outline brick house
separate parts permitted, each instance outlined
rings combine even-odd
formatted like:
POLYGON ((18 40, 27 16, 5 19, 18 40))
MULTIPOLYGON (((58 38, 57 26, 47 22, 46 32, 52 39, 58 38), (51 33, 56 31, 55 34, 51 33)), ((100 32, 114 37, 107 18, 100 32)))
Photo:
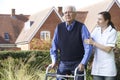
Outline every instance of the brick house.
MULTIPOLYGON (((63 17, 62 8, 63 7, 58 7, 58 11, 56 8, 52 7, 53 8, 50 8, 35 14, 30 16, 29 20, 25 23, 26 26, 24 28, 16 41, 17 48, 18 47, 20 47, 22 51, 23 50, 31 50, 33 46, 32 43, 32 42, 35 38, 41 40, 51 40, 53 38, 55 27, 56 29, 57 24, 64 21, 62 15, 63 17)), ((80 22, 84 22, 88 12, 86 11, 82 11, 84 12, 77 11, 77 20, 82 21, 80 22)))
POLYGON ((87 17, 86 18, 85 23, 88 28, 89 31, 91 32, 95 27, 96 26, 98 13, 102 11, 109 11, 111 15, 112 19, 112 21, 114 24, 117 30, 120 31, 120 3, 116 0, 105 0, 103 1, 98 3, 84 8, 80 9, 82 11, 88 11, 87 17))
MULTIPOLYGON (((31 47, 34 45, 31 45, 32 40, 36 38, 40 40, 47 40, 47 39, 51 40, 53 37, 54 31, 56 27, 57 24, 63 21, 64 21, 64 19, 62 11, 62 7, 59 7, 57 12, 56 8, 53 7, 53 8, 48 9, 35 14, 30 16, 29 20, 25 23, 27 25, 24 28, 16 41, 17 48, 18 47, 22 49, 20 50, 31 50, 31 47)), ((76 18, 77 20, 82 22, 85 23, 85 24, 90 32, 93 30, 96 25, 97 17, 98 13, 102 11, 108 11, 110 12, 112 16, 112 20, 115 25, 118 31, 119 29, 120 31, 120 21, 119 23, 120 17, 120 5, 118 1, 116 0, 106 0, 104 1, 90 6, 80 9, 80 11, 77 11, 77 15, 76 18)))
POLYGON ((30 16, 29 20, 25 23, 25 26, 18 38, 17 37, 16 43, 17 47, 20 47, 22 51, 23 50, 31 50, 31 41, 35 38, 42 40, 50 40, 53 36, 54 32, 54 28, 55 29, 57 24, 63 21, 62 17, 60 16, 57 10, 53 7, 48 9, 47 9, 39 12, 35 14, 30 16))
POLYGON ((12 50, 17 49, 15 43, 16 40, 21 31, 24 26, 24 23, 28 20, 28 16, 30 15, 21 15, 23 14, 17 15, 15 13, 15 9, 12 9, 11 12, 11 14, 0 14, 0 29, 1 27, 0 32, 0 50, 5 50, 14 49, 12 50))

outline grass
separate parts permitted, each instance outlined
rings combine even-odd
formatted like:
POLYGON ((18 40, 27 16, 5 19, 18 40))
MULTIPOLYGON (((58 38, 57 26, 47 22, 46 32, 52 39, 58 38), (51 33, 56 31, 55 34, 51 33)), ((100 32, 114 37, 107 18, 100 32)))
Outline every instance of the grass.
POLYGON ((0 69, 0 80, 44 80, 39 76, 41 76, 40 73, 42 73, 38 70, 34 68, 31 68, 29 64, 30 62, 34 60, 34 56, 30 57, 30 58, 25 60, 19 59, 14 59, 10 57, 1 62, 2 67, 0 69))
MULTIPOLYGON (((45 64, 49 64, 49 56, 43 57, 39 59, 34 57, 36 56, 33 54, 30 55, 26 58, 22 59, 24 58, 15 58, 9 57, 5 59, 1 60, 0 61, 0 80, 44 80, 45 78, 45 69, 47 65, 45 64), (35 62, 36 61, 38 62, 35 62)), ((47 80, 54 80, 56 79, 51 77, 47 80)), ((87 79, 88 80, 93 80, 89 78, 91 78, 91 76, 88 76, 87 79)))

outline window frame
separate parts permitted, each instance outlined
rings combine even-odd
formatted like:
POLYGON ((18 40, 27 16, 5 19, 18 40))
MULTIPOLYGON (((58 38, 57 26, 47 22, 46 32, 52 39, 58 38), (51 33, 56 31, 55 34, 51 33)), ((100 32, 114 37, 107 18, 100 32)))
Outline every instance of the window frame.
POLYGON ((5 32, 4 34, 4 38, 7 42, 8 41, 10 40, 10 36, 8 32, 5 32))
POLYGON ((50 40, 50 31, 41 31, 40 34, 40 39, 43 40, 47 41, 50 40))

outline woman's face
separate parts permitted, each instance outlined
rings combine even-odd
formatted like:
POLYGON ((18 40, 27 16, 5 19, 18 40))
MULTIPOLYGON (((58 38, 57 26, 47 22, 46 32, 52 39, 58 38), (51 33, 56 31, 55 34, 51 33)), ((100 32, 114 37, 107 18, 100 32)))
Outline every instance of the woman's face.
POLYGON ((107 26, 108 22, 108 20, 105 20, 102 14, 99 14, 98 17, 97 24, 102 27, 107 26))

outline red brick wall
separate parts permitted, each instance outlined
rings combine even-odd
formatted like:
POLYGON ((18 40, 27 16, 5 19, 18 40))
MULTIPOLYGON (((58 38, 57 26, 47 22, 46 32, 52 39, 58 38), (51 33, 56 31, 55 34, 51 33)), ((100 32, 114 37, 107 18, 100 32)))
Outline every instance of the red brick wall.
POLYGON ((61 22, 60 18, 58 17, 55 11, 53 11, 49 16, 42 26, 38 31, 34 37, 35 38, 41 39, 40 38, 40 32, 43 31, 50 31, 50 35, 51 39, 53 38, 55 27, 56 29, 57 24, 61 22))
POLYGON ((51 40, 53 38, 55 27, 56 29, 57 24, 61 22, 60 18, 59 18, 55 12, 56 11, 53 11, 44 23, 43 26, 42 26, 34 37, 36 38, 40 38, 40 32, 43 31, 50 31, 51 40))
POLYGON ((111 13, 112 21, 114 24, 116 28, 116 29, 120 31, 120 9, 116 3, 112 6, 112 7, 109 12, 111 13))
POLYGON ((5 50, 10 51, 20 51, 21 49, 16 47, 6 48, 0 47, 0 51, 7 51, 5 50))

